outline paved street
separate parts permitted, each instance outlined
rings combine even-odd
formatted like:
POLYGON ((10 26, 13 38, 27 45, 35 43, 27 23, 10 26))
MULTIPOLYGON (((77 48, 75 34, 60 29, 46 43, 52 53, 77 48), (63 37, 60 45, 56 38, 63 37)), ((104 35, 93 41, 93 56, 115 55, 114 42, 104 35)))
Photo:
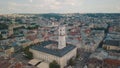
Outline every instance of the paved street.
POLYGON ((20 53, 15 54, 14 58, 15 58, 20 61, 21 61, 25 64, 27 64, 29 60, 30 59, 28 59, 24 57, 22 52, 18 52, 20 53))
POLYGON ((86 64, 91 53, 87 52, 85 52, 81 50, 82 51, 79 51, 80 56, 76 61, 76 63, 75 68, 83 68, 86 64))
POLYGON ((19 61, 20 61, 26 65, 24 68, 37 68, 34 66, 28 65, 29 59, 28 59, 25 57, 24 57, 22 52, 18 52, 20 53, 16 53, 14 56, 14 58, 15 58, 19 61))

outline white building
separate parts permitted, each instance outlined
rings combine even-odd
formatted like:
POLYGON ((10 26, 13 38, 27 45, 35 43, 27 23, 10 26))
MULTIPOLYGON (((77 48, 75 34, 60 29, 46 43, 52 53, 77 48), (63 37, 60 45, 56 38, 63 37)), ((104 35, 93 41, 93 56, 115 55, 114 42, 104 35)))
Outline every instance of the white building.
POLYGON ((66 36, 65 30, 65 26, 60 26, 58 30, 59 34, 59 43, 58 41, 59 45, 58 43, 58 49, 62 49, 62 48, 66 47, 66 41, 65 36, 66 38, 65 34, 66 36))
POLYGON ((55 60, 59 65, 60 63, 60 67, 63 68, 65 67, 70 59, 76 56, 76 49, 78 49, 74 46, 70 44, 66 44, 65 35, 66 34, 65 31, 65 26, 61 26, 63 27, 59 27, 59 42, 55 41, 51 41, 51 40, 41 42, 41 44, 40 45, 32 46, 30 49, 30 50, 33 54, 33 57, 36 59, 42 60, 47 63, 53 62, 55 60))

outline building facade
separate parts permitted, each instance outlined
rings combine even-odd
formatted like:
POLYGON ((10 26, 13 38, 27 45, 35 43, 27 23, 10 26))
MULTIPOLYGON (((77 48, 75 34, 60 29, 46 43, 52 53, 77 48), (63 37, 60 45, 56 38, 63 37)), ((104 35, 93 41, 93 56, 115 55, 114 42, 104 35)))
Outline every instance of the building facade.
POLYGON ((33 57, 36 59, 43 60, 43 62, 47 62, 48 64, 54 61, 55 61, 59 64, 61 68, 64 68, 67 64, 70 59, 76 56, 76 50, 77 52, 76 48, 77 50, 76 46, 74 46, 70 44, 66 44, 66 40, 65 37, 66 35, 65 30, 65 26, 60 26, 58 30, 59 34, 58 36, 59 38, 58 42, 56 41, 52 41, 50 40, 44 41, 37 45, 33 46, 29 49, 31 53, 32 52, 33 53, 33 57))
POLYGON ((68 62, 71 58, 76 56, 76 48, 72 50, 63 56, 61 57, 50 54, 43 52, 32 49, 30 49, 30 53, 31 51, 33 53, 33 57, 36 59, 40 59, 44 61, 45 62, 49 63, 55 60, 61 67, 62 68, 64 68, 67 64, 68 62))

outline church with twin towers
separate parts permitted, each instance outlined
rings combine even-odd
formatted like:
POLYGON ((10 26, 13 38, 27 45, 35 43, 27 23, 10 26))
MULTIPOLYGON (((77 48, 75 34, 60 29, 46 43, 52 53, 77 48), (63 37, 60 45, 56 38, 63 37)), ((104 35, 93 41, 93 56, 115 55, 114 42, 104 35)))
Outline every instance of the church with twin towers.
POLYGON ((46 40, 48 41, 42 41, 39 45, 35 45, 31 47, 30 47, 29 51, 33 53, 33 57, 34 59, 43 60, 42 62, 44 62, 48 64, 49 66, 49 62, 50 63, 54 61, 56 61, 60 66, 60 68, 65 68, 63 67, 67 66, 68 61, 72 58, 76 56, 76 48, 77 50, 76 46, 75 46, 71 44, 67 44, 66 39, 66 27, 64 25, 60 25, 59 27, 58 25, 58 41, 46 40))

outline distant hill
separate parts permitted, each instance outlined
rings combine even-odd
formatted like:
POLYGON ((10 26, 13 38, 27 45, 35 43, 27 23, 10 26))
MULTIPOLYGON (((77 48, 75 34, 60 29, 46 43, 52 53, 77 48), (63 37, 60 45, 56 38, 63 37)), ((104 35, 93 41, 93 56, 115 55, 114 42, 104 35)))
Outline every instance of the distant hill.
POLYGON ((42 16, 42 17, 50 19, 50 18, 54 18, 58 20, 59 19, 63 17, 61 14, 51 13, 47 13, 49 14, 40 14, 37 16, 42 16))

